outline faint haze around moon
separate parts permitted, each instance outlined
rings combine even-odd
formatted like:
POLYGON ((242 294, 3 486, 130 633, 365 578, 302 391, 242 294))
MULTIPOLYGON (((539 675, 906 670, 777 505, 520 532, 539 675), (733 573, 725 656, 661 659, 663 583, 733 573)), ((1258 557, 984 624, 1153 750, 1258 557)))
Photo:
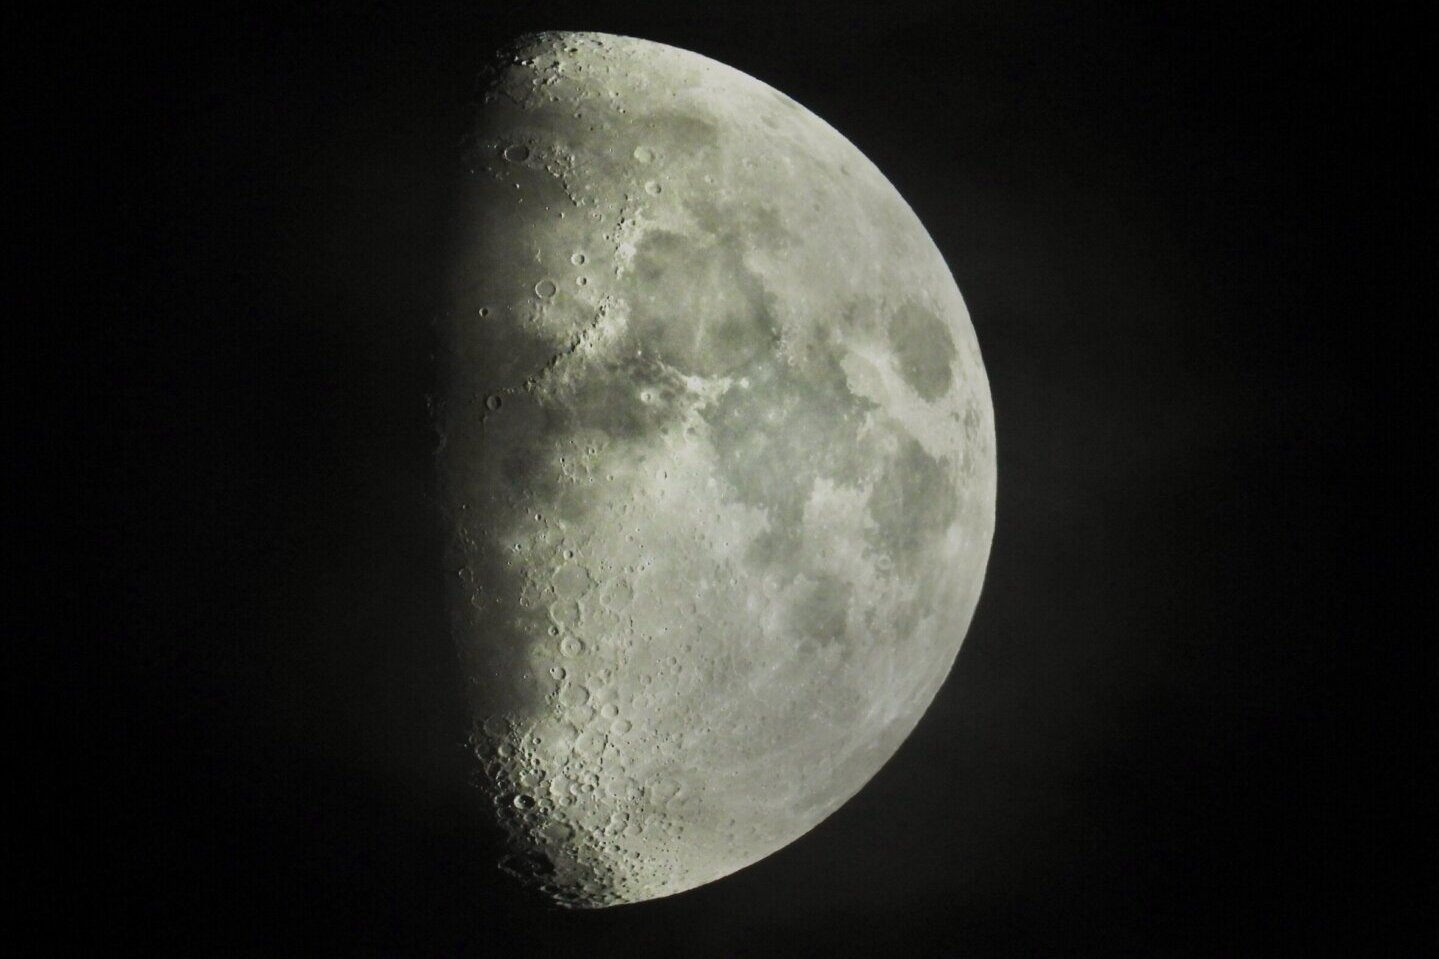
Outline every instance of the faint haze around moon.
POLYGON ((497 61, 464 156, 468 172, 455 223, 437 419, 455 634, 471 697, 473 747, 513 851, 503 865, 566 905, 601 906, 666 896, 728 875, 797 839, 861 789, 913 730, 952 666, 978 600, 993 531, 996 475, 993 411, 975 332, 950 272, 920 221, 881 173, 839 133, 779 91, 704 56, 632 38, 584 33, 529 35, 497 61))

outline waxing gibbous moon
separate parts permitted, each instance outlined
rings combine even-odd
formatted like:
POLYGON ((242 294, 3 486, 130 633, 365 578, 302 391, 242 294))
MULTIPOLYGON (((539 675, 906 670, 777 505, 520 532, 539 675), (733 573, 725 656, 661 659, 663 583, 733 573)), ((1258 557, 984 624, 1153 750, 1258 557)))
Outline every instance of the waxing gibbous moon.
POLYGON ((951 668, 977 603, 993 532, 996 475, 993 411, 975 332, 949 268, 916 216, 878 169, 827 123, 763 82, 695 53, 637 39, 593 33, 552 33, 523 38, 490 71, 466 153, 442 328, 439 474, 449 539, 452 622, 473 711, 470 735, 485 790, 513 848, 501 865, 569 906, 603 906, 661 897, 721 878, 795 841, 859 791, 910 734, 951 668))

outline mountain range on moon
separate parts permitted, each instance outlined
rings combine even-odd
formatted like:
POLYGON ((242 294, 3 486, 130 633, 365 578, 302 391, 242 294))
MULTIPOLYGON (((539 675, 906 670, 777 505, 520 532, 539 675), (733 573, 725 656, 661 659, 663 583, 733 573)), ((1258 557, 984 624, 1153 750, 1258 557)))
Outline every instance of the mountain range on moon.
POLYGON ((491 68, 465 153, 466 181, 454 216, 437 422, 453 628, 471 700, 471 741, 490 801, 513 847, 503 866, 566 906, 604 906, 662 897, 723 877, 795 841, 861 789, 910 734, 949 673, 978 602, 994 526, 996 470, 993 408, 974 328, 946 263, 919 220, 879 170, 831 126, 768 85, 701 55, 638 39, 585 32, 522 37, 491 68))

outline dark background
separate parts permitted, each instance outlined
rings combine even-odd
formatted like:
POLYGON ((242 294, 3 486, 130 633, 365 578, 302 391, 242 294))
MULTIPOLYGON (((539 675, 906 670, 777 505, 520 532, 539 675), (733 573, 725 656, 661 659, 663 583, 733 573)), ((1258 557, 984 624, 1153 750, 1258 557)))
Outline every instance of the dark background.
POLYGON ((31 394, 26 409, 65 510, 27 517, 32 526, 61 517, 49 615, 24 642, 94 610, 62 681, 83 739, 21 777, 60 785, 37 877, 49 929, 127 954, 194 956, 1119 956, 1381 955, 1435 941, 1419 923, 1436 895, 1424 776, 1434 754, 1420 722, 1436 673, 1418 654, 1434 627, 1405 621, 1410 591, 1432 588, 1432 549, 1418 519, 1412 439, 1434 416, 1419 398, 1417 278, 1434 257, 1417 236, 1421 168, 1413 152, 1433 121, 1418 78, 1419 25, 1374 4, 1326 17, 1314 5, 1130 4, 644 4, 594 3, 194 5, 186 12, 103 11, 29 40, 49 66, 10 91, 17 102, 64 96, 64 109, 36 111, 16 138, 54 137, 76 219, 39 218, 39 237, 66 261, 43 319, 71 388, 31 394), (426 406, 442 234, 475 72, 498 43, 544 27, 626 33, 701 52, 776 86, 838 128, 889 176, 941 248, 971 309, 991 380, 1000 443, 998 525, 984 595, 954 672, 910 741, 854 800, 800 841, 728 879, 664 901, 592 913, 555 911, 507 883, 467 776, 461 697, 443 612, 426 406))

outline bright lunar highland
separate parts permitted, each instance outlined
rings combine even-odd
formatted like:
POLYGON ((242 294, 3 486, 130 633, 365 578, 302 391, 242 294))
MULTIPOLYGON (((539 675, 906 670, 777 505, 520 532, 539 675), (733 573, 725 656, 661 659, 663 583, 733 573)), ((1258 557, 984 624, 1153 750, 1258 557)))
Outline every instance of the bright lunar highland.
POLYGON ((978 601, 993 531, 996 483, 994 415, 974 328, 948 267, 920 221, 879 170, 835 129, 769 85, 703 56, 651 42, 590 32, 523 37, 487 72, 456 210, 437 408, 439 473, 450 548, 451 613, 472 709, 471 743, 513 852, 501 864, 568 906, 602 906, 662 897, 723 877, 793 842, 857 793, 911 733, 952 667, 978 601))

